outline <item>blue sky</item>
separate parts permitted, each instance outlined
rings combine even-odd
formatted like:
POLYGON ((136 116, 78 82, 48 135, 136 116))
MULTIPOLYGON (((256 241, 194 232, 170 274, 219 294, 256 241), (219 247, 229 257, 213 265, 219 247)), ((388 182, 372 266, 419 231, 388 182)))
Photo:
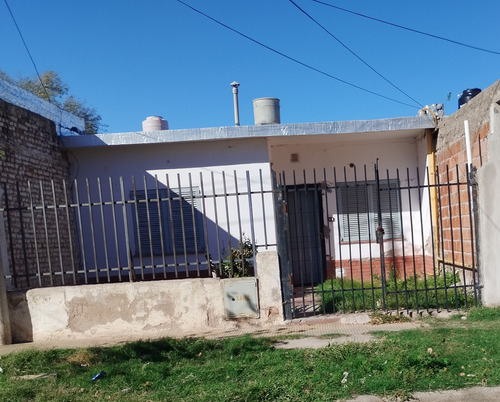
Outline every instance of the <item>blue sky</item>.
MULTIPOLYGON (((339 79, 406 104, 398 103, 355 88, 298 64, 259 45, 198 14, 175 0, 160 1, 102 0, 71 1, 7 0, 39 71, 55 70, 70 87, 70 92, 96 109, 102 116, 108 132, 124 132, 140 130, 142 121, 149 115, 160 115, 167 119, 171 129, 234 125, 231 81, 239 81, 240 125, 253 125, 252 99, 263 97, 278 97, 281 101, 281 123, 316 122, 414 116, 420 108, 414 102, 373 72, 287 0, 183 0, 188 4, 252 38, 290 57, 339 79)), ((500 55, 482 52, 395 28, 334 9, 310 0, 294 1, 372 67, 420 104, 444 103, 446 115, 457 111, 457 97, 466 88, 486 88, 500 78, 500 55)), ((328 3, 400 25, 499 52, 498 23, 500 4, 498 0, 438 2, 428 3, 393 0, 376 1, 372 0, 323 0, 328 3)), ((35 75, 35 71, 4 2, 0 0, 0 69, 14 77, 35 75)))

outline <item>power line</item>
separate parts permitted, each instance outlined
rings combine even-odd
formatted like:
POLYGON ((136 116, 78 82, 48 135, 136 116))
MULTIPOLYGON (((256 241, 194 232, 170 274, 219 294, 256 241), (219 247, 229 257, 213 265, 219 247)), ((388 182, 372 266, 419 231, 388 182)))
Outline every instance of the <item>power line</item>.
POLYGON ((301 61, 285 54, 243 33, 223 23, 203 12, 195 8, 181 0, 177 0, 177 1, 193 11, 205 17, 227 29, 253 42, 266 49, 287 59, 325 76, 352 87, 371 94, 412 108, 416 108, 415 106, 398 100, 381 94, 362 87, 337 77, 301 61))
POLYGON ((493 54, 500 55, 500 52, 483 48, 477 46, 471 45, 451 39, 428 33, 393 23, 373 17, 360 13, 337 6, 324 2, 320 0, 311 0, 317 3, 349 13, 355 15, 378 22, 395 27, 412 32, 455 44, 461 46, 484 52, 493 54))
POLYGON ((16 28, 19 34, 21 39, 35 70, 36 74, 45 93, 49 102, 52 103, 51 100, 50 96, 44 84, 43 83, 37 67, 35 62, 30 52, 25 40, 19 27, 8 3, 7 0, 4 0, 6 6, 10 14, 16 28))
POLYGON ((371 70, 397 90, 414 102, 421 107, 423 107, 423 105, 401 89, 379 72, 367 62, 357 54, 338 38, 321 24, 294 1, 292 0, 288 0, 305 15, 321 28, 330 36, 334 39, 354 56, 359 60, 371 70))

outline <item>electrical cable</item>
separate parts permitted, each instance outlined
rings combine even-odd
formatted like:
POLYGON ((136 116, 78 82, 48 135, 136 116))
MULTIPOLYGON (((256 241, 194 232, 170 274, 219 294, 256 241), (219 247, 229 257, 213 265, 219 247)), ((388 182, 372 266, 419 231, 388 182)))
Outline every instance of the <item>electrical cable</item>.
POLYGON ((483 48, 477 46, 471 45, 451 39, 428 33, 393 23, 380 19, 350 10, 337 6, 330 4, 320 0, 311 0, 314 2, 349 13, 355 15, 368 19, 392 26, 398 28, 430 37, 440 40, 445 41, 461 46, 484 52, 493 54, 500 55, 500 52, 483 48))
POLYGON ((338 38, 308 13, 302 8, 293 0, 289 0, 290 4, 291 3, 305 15, 326 32, 330 36, 338 42, 342 46, 360 61, 371 70, 388 83, 397 90, 414 102, 420 107, 424 106, 400 88, 379 72, 362 58, 357 54, 338 38))
POLYGON ((29 49, 20 29, 15 18, 11 9, 7 1, 8 0, 4 0, 4 2, 10 14, 16 28, 19 34, 24 46, 25 50, 26 50, 35 70, 36 74, 45 93, 49 102, 52 103, 51 100, 50 96, 46 88, 41 79, 38 69, 29 49))
MULTIPOLYGON (((26 50, 34 68, 38 79, 47 97, 47 101, 58 108, 61 114, 60 118, 62 122, 62 114, 65 110, 56 102, 52 100, 48 91, 42 80, 38 69, 29 49, 15 18, 11 9, 7 1, 8 0, 3 0, 9 12, 22 41, 25 49, 26 50)), ((64 126, 59 122, 58 124, 60 129, 63 128, 78 134, 83 134, 75 127, 68 127, 64 126)), ((19 87, 18 83, 11 83, 14 84, 19 87)))
POLYGON ((299 60, 285 54, 243 33, 223 23, 203 12, 195 8, 181 0, 175 0, 195 12, 207 18, 225 28, 253 42, 266 49, 287 59, 325 76, 352 87, 365 92, 391 101, 397 103, 417 109, 415 106, 398 100, 381 94, 344 80, 299 60))

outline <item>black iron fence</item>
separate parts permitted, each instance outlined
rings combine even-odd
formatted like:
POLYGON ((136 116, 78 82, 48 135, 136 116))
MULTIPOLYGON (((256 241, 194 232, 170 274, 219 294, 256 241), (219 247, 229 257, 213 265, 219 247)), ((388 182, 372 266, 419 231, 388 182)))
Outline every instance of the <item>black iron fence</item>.
POLYGON ((18 183, 14 189, 3 185, 4 195, 2 213, 5 244, 9 265, 6 277, 9 287, 14 289, 57 285, 217 276, 228 277, 254 275, 256 251, 275 247, 272 189, 270 177, 261 171, 251 173, 234 171, 195 176, 167 175, 161 178, 145 176, 140 179, 89 179, 70 182, 36 182, 18 183))
POLYGON ((249 276, 256 274, 255 255, 260 250, 277 250, 279 255, 285 316, 289 318, 319 314, 383 309, 408 310, 466 308, 479 302, 474 207, 474 185, 460 168, 444 169, 440 176, 427 170, 379 171, 376 165, 359 171, 353 165, 342 170, 332 169, 293 172, 272 177, 270 172, 252 171, 215 172, 158 177, 90 179, 67 182, 35 182, 19 183, 13 187, 3 186, 3 204, 0 210, 0 238, 5 239, 0 250, 8 263, 5 274, 9 289, 65 285, 185 278, 249 276))
POLYGON ((473 194, 475 189, 465 168, 442 169, 447 182, 440 182, 439 176, 427 170, 380 171, 377 165, 359 171, 353 166, 338 170, 334 168, 281 174, 278 179, 278 187, 282 190, 276 199, 277 207, 280 259, 282 263, 282 281, 287 317, 292 318, 327 313, 375 310, 417 310, 466 308, 479 302, 479 295, 473 194))

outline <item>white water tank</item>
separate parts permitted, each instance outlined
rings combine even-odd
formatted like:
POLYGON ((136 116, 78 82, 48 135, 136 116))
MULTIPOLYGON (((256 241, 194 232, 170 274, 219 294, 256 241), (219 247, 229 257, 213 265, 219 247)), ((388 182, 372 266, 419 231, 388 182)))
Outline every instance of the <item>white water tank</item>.
POLYGON ((272 98, 269 97, 265 98, 258 98, 253 100, 254 118, 255 125, 274 124, 280 124, 280 100, 277 98, 272 98))
POLYGON ((142 123, 142 127, 143 131, 155 131, 168 130, 168 121, 163 119, 161 116, 148 116, 142 123))

